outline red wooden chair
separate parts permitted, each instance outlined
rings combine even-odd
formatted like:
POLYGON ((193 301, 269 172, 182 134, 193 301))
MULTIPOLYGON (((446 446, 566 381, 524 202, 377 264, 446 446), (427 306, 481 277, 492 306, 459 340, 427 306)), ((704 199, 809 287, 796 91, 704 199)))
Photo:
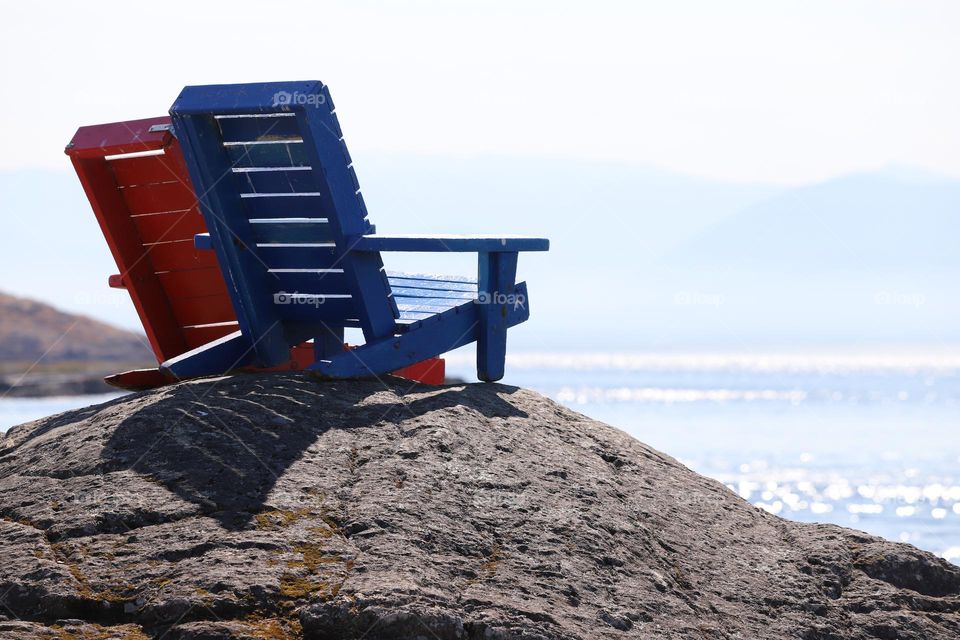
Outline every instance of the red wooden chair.
MULTIPOLYGON (((238 330, 238 325, 227 287, 213 251, 196 250, 193 236, 207 231, 177 140, 172 134, 169 116, 81 127, 66 148, 120 272, 109 277, 109 286, 127 289, 159 364, 238 330)), ((171 375, 155 368, 126 371, 104 378, 112 386, 133 390, 157 387, 176 381, 171 375)), ((432 358, 395 372, 395 375, 430 384, 442 384, 444 377, 444 360, 432 358)), ((312 343, 304 343, 291 348, 289 362, 270 370, 304 369, 315 361, 312 343)))

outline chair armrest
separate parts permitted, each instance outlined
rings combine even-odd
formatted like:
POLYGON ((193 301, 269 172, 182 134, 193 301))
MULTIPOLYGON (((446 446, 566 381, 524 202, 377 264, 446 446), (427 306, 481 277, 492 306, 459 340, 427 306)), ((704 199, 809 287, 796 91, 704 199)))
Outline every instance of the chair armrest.
POLYGON ((494 252, 544 251, 549 250, 549 240, 544 238, 518 237, 438 235, 420 236, 390 236, 373 234, 353 238, 347 243, 353 251, 369 252, 386 251, 413 252, 479 252, 483 253, 494 252))

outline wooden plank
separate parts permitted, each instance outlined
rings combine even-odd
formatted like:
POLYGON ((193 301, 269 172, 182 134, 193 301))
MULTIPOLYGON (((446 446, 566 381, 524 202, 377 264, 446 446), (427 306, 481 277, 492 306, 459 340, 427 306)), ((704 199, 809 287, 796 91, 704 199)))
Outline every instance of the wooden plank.
POLYGON ((235 168, 266 167, 295 167, 310 166, 303 143, 277 143, 275 144, 246 144, 230 145, 225 147, 229 160, 229 166, 235 168))
POLYGON ((406 298, 415 299, 442 299, 471 300, 477 297, 477 291, 465 291, 434 289, 399 287, 392 285, 392 293, 396 299, 406 298))
POLYGON ((269 117, 242 117, 218 118, 217 122, 220 128, 222 139, 229 142, 255 141, 289 139, 300 139, 300 134, 295 117, 290 114, 278 115, 269 117))
MULTIPOLYGON (((364 220, 368 220, 368 213, 362 193, 356 193, 356 198, 359 206, 360 214, 364 220)), ((373 233, 372 231, 369 233, 373 233)))
POLYGON ((268 269, 303 269, 342 268, 338 263, 339 259, 335 247, 331 245, 326 247, 300 246, 258 246, 251 249, 259 260, 263 262, 268 269))
POLYGON ((175 381, 156 368, 150 369, 136 369, 105 376, 104 381, 112 386, 131 391, 137 391, 161 387, 170 384, 175 381))
POLYGON ((204 221, 198 210, 195 208, 191 210, 166 213, 135 216, 132 219, 143 243, 148 244, 177 241, 192 239, 195 234, 206 232, 206 227, 204 221))
POLYGON ((440 274, 412 273, 387 270, 387 276, 391 279, 409 279, 431 281, 447 283, 450 282, 471 284, 475 287, 477 283, 477 278, 468 276, 440 274))
POLYGON ((441 299, 396 299, 397 305, 401 314, 411 311, 426 313, 440 313, 459 304, 463 304, 463 300, 441 299))
POLYGON ((160 149, 171 139, 171 132, 164 130, 150 131, 157 125, 163 125, 171 123, 168 116, 80 127, 66 149, 67 154, 74 158, 102 158, 107 155, 142 152, 160 149))
POLYGON ((405 321, 416 320, 421 320, 436 315, 434 312, 427 312, 411 310, 407 310, 403 311, 400 311, 400 319, 405 321))
POLYGON ((316 334, 321 330, 320 323, 338 321, 343 318, 348 317, 356 313, 356 301, 351 298, 313 297, 302 294, 295 295, 291 292, 286 296, 279 293, 275 295, 273 307, 276 313, 286 321, 293 322, 316 324, 316 334))
POLYGON ((109 161, 109 165, 114 174, 117 184, 122 187, 152 184, 182 180, 186 177, 177 173, 176 166, 168 154, 161 155, 117 158, 109 161))
POLYGON ((286 291, 293 291, 303 293, 338 294, 350 294, 349 282, 343 273, 299 273, 271 272, 267 280, 268 285, 273 292, 286 291))
POLYGON ((190 185, 177 181, 124 188, 121 192, 131 215, 137 215, 185 210, 189 209, 197 204, 197 199, 190 185))
POLYGON ((303 218, 326 218, 327 211, 323 204, 322 196, 301 196, 271 196, 249 197, 241 199, 245 209, 245 214, 248 219, 303 218))
POLYGON ((333 234, 329 224, 325 222, 278 222, 274 223, 259 223, 250 225, 254 241, 258 243, 321 243, 334 241, 333 234))
POLYGON ((188 271, 176 271, 157 274, 162 286, 170 298, 191 298, 223 295, 227 295, 226 285, 218 268, 208 268, 188 271))
POLYGON ((439 252, 506 252, 529 251, 548 251, 550 241, 544 238, 520 237, 439 235, 409 236, 405 235, 391 236, 372 234, 356 239, 355 250, 372 252, 385 251, 439 252))
POLYGON ((173 242, 165 242, 141 248, 141 252, 148 252, 156 272, 171 271, 186 271, 213 267, 217 268, 217 259, 213 252, 194 249, 193 239, 173 242))
POLYGON ((237 331, 238 327, 237 322, 195 327, 184 327, 183 330, 186 342, 190 349, 194 349, 201 346, 237 331))
POLYGON ((469 294, 470 297, 476 297, 478 287, 474 284, 460 283, 434 282, 405 280, 389 279, 392 291, 405 290, 410 290, 411 295, 429 295, 436 292, 455 292, 463 294, 469 294))
POLYGON ((233 175, 238 185, 238 190, 242 193, 284 193, 311 192, 317 190, 316 181, 311 171, 300 168, 288 168, 280 170, 260 171, 234 171, 233 175))
POLYGON ((229 295, 224 294, 197 298, 171 298, 170 302, 179 327, 186 326, 201 325, 236 321, 236 316, 229 295))

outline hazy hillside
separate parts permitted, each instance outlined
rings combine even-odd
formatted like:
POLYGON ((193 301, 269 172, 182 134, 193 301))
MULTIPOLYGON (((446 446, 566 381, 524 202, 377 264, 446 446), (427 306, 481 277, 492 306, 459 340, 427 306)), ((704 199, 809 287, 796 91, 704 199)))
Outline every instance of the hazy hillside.
POLYGON ((832 271, 892 271, 912 273, 960 269, 960 252, 956 241, 960 231, 960 181, 900 172, 884 172, 851 176, 786 192, 748 207, 736 215, 715 223, 670 254, 665 263, 679 267, 742 267, 789 271, 800 269, 806 273, 832 271))
POLYGON ((0 362, 8 366, 14 363, 32 363, 42 359, 42 364, 47 365, 68 362, 116 361, 125 363, 148 362, 152 359, 152 352, 144 345, 145 339, 135 334, 83 316, 78 316, 60 311, 49 305, 0 293, 0 362))
POLYGON ((665 256, 649 274, 660 294, 660 304, 651 305, 643 323, 653 331, 677 337, 688 343, 713 341, 741 347, 763 343, 780 345, 837 344, 849 346, 943 344, 960 342, 960 299, 955 295, 960 259, 956 238, 960 235, 960 181, 901 171, 887 171, 847 177, 781 193, 712 225, 665 256), (675 304, 668 304, 672 290, 675 304))

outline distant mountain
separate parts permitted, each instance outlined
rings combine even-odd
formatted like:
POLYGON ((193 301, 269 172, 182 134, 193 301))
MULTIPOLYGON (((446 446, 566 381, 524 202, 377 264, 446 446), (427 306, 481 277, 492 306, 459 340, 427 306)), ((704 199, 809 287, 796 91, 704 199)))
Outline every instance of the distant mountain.
POLYGON ((665 258, 664 263, 673 266, 697 269, 723 267, 758 269, 765 271, 819 273, 834 271, 920 273, 960 270, 960 251, 956 240, 960 235, 960 181, 905 172, 880 172, 851 176, 786 192, 747 207, 739 213, 716 223, 683 244, 665 258))
POLYGON ((382 233, 502 233, 549 236, 553 258, 551 270, 562 264, 621 266, 625 254, 632 259, 652 260, 707 227, 737 214, 748 206, 782 192, 782 188, 759 184, 727 184, 651 168, 614 163, 556 159, 485 156, 462 158, 355 153, 358 174, 370 215, 382 233))
POLYGON ((721 343, 748 347, 760 344, 787 345, 945 345, 960 342, 960 304, 956 283, 960 270, 960 181, 915 172, 885 171, 842 178, 780 193, 717 222, 669 252, 649 272, 653 301, 641 314, 644 326, 676 343, 721 343))
POLYGON ((145 343, 146 339, 136 334, 87 317, 66 313, 44 303, 0 293, 0 361, 7 370, 21 363, 29 367, 31 363, 38 362, 45 366, 67 363, 113 362, 122 363, 145 363, 153 360, 152 353, 145 343))

